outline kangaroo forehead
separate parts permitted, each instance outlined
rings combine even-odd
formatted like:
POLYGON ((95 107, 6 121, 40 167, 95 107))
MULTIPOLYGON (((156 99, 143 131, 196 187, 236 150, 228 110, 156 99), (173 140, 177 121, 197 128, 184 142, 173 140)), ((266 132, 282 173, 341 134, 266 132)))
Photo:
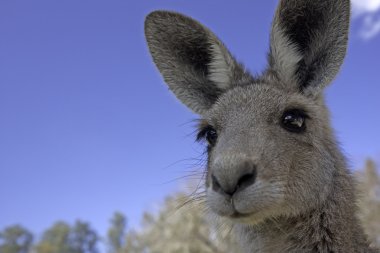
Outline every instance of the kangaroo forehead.
POLYGON ((239 87, 230 90, 221 96, 210 111, 210 115, 219 115, 222 117, 230 114, 240 114, 253 115, 257 116, 261 114, 266 115, 272 113, 277 113, 290 108, 298 108, 307 110, 311 110, 313 104, 311 100, 301 94, 288 91, 284 89, 278 88, 268 84, 253 84, 239 87))

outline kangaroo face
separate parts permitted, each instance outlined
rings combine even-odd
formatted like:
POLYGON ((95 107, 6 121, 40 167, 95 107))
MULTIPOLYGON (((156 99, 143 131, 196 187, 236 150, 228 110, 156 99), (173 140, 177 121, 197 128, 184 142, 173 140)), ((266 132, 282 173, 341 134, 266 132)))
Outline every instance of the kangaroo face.
POLYGON ((186 105, 201 116, 198 139, 205 139, 208 143, 208 159, 206 185, 207 204, 214 213, 242 223, 255 224, 266 219, 281 216, 291 216, 312 208, 325 200, 331 186, 331 179, 334 175, 334 153, 327 111, 324 104, 322 90, 331 82, 338 72, 345 56, 347 43, 350 9, 350 0, 315 1, 311 0, 281 0, 273 22, 268 59, 268 67, 261 76, 252 76, 238 63, 220 40, 208 29, 193 19, 173 12, 157 11, 148 15, 145 22, 145 35, 154 61, 172 92, 186 105))
POLYGON ((294 94, 275 88, 274 84, 257 83, 235 88, 223 94, 210 110, 206 113, 201 121, 199 129, 199 138, 204 138, 208 143, 208 170, 206 182, 207 202, 210 208, 219 215, 232 218, 239 222, 256 223, 270 216, 295 214, 300 211, 298 207, 311 208, 325 198, 330 186, 332 170, 320 170, 320 165, 324 163, 326 167, 330 166, 324 141, 325 137, 329 134, 324 107, 318 102, 296 93, 294 94))

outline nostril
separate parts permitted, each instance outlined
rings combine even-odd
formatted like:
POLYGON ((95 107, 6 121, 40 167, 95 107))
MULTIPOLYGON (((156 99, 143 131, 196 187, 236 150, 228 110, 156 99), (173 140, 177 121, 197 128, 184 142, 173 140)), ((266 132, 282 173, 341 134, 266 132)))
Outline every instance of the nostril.
POLYGON ((220 184, 217 179, 214 175, 211 175, 212 185, 212 189, 216 192, 218 192, 223 191, 220 184))
POLYGON ((218 180, 215 175, 211 175, 212 185, 212 189, 216 192, 223 194, 227 194, 227 195, 231 196, 236 192, 237 188, 235 187, 231 188, 226 185, 222 186, 218 180))
POLYGON ((256 179, 256 172, 254 169, 253 171, 242 176, 238 181, 237 185, 236 190, 242 190, 248 187, 254 183, 256 179))

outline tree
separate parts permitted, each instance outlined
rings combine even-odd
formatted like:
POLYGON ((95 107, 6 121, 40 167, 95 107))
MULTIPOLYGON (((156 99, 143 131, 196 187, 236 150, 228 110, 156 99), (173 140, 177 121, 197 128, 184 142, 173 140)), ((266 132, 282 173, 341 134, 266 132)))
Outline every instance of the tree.
POLYGON ((3 230, 5 231, 0 232, 0 253, 28 253, 31 247, 33 239, 33 236, 29 231, 22 227, 18 225, 8 227, 3 230))
POLYGON ((53 226, 46 231, 44 233, 41 240, 37 246, 36 247, 36 252, 39 253, 71 253, 69 238, 70 236, 70 227, 67 223, 63 222, 56 222, 53 226))
POLYGON ((89 223, 78 221, 77 221, 72 229, 70 237, 70 245, 73 253, 98 253, 97 245, 99 238, 95 230, 94 230, 90 227, 89 223))
POLYGON ((126 223, 127 223, 126 219, 124 215, 118 212, 115 212, 113 217, 111 220, 111 226, 108 231, 107 238, 108 236, 109 252, 112 253, 120 253, 122 249, 124 246, 124 241, 126 236, 125 232, 126 228, 126 223))
POLYGON ((73 227, 70 227, 67 223, 63 222, 58 222, 54 224, 51 228, 44 232, 42 239, 36 247, 36 253, 98 253, 97 245, 99 238, 96 232, 91 228, 89 224, 85 222, 77 221, 73 227))

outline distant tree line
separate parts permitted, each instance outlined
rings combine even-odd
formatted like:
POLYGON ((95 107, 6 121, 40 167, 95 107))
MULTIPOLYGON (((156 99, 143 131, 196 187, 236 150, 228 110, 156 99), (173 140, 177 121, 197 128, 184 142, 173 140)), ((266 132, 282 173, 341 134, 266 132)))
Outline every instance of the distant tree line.
MULTIPOLYGON (((239 248, 231 234, 228 224, 217 227, 210 225, 209 220, 216 217, 207 216, 204 210, 202 192, 192 192, 191 194, 183 192, 178 192, 166 198, 159 211, 155 213, 147 212, 143 215, 142 226, 137 231, 128 227, 126 218, 122 213, 116 212, 110 220, 110 225, 105 240, 87 222, 77 221, 71 225, 62 221, 57 222, 45 231, 39 240, 35 241, 32 233, 22 226, 18 225, 11 226, 0 231, 0 253, 100 253, 99 244, 105 241, 107 248, 107 253, 239 253, 239 248)), ((359 171, 354 174, 358 181, 359 200, 358 205, 360 210, 359 215, 364 228, 373 244, 380 247, 380 176, 373 160, 368 160, 364 169, 359 171)))

